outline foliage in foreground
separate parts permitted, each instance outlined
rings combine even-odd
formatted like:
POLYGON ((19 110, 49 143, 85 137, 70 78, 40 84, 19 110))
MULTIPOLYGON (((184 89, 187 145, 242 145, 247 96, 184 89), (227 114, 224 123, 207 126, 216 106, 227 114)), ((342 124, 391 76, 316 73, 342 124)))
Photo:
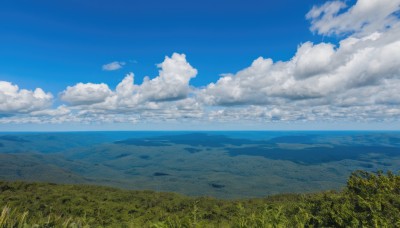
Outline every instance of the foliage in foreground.
POLYGON ((0 217, 0 227, 32 227, 63 227, 90 227, 94 226, 127 227, 305 227, 400 227, 400 175, 396 175, 390 172, 386 174, 379 172, 375 174, 362 171, 356 171, 349 177, 346 188, 340 192, 333 191, 310 194, 286 194, 257 199, 239 200, 222 200, 204 197, 192 198, 172 193, 160 193, 149 191, 129 191, 97 186, 77 185, 60 185, 40 183, 6 182, 0 182, 0 205, 4 205, 0 217))

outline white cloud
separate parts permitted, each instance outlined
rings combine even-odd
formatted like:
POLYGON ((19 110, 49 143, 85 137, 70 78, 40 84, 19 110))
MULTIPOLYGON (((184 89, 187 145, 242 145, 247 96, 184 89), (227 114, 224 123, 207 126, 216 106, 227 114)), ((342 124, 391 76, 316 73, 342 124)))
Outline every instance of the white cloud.
POLYGON ((350 37, 342 41, 337 48, 331 44, 323 43, 315 45, 308 42, 300 46, 296 54, 289 62, 274 62, 270 59, 259 58, 254 61, 251 66, 235 74, 227 75, 219 79, 216 83, 212 83, 198 93, 199 99, 209 105, 279 104, 307 99, 316 99, 325 104, 329 103, 333 105, 334 97, 345 93, 349 90, 370 86, 377 86, 384 90, 383 83, 388 81, 400 88, 400 84, 394 79, 400 79, 400 29, 393 29, 382 34, 375 33, 369 36, 361 38, 350 37))
POLYGON ((171 58, 166 57, 163 63, 156 65, 161 69, 159 72, 159 76, 153 79, 149 80, 145 80, 140 87, 140 91, 146 98, 146 99, 155 101, 172 100, 185 98, 188 94, 190 90, 189 83, 190 79, 195 77, 197 74, 197 70, 192 67, 186 60, 186 56, 184 54, 180 54, 174 53, 171 58))
POLYGON ((72 105, 88 105, 102 102, 112 93, 107 84, 101 83, 102 84, 85 83, 79 83, 73 86, 68 86, 60 95, 61 100, 65 101, 72 105))
MULTIPOLYGON (((25 113, 18 116, 0 116, 0 123, 62 123, 66 122, 89 123, 156 123, 174 121, 182 122, 213 123, 220 122, 224 123, 261 122, 261 123, 322 121, 327 122, 359 122, 398 121, 400 114, 400 66, 400 32, 399 19, 391 14, 397 10, 400 0, 390 1, 359 0, 354 6, 348 7, 341 1, 330 2, 312 9, 307 15, 311 22, 311 30, 323 35, 340 34, 346 36, 338 44, 305 42, 299 45, 296 54, 288 61, 274 61, 269 58, 259 57, 248 67, 233 74, 226 74, 217 81, 202 88, 192 88, 189 81, 197 75, 197 70, 188 63, 185 55, 175 53, 159 64, 159 75, 153 78, 145 77, 143 84, 135 84, 135 75, 129 72, 113 91, 106 84, 80 83, 66 88, 60 95, 61 100, 67 102, 68 106, 63 105, 55 109, 36 108, 32 110, 30 105, 25 105, 26 108, 13 108, 14 112, 25 113), (371 12, 371 7, 376 9, 376 15, 371 12)), ((0 100, 8 101, 12 99, 2 97, 4 93, 16 94, 23 93, 10 84, 1 87, 0 100)), ((44 97, 42 89, 37 92, 25 91, 32 97, 44 97)), ((5 104, 0 103, 0 110, 4 109, 5 104)), ((16 103, 10 101, 9 105, 16 103)))
POLYGON ((33 91, 24 89, 19 89, 18 86, 6 81, 0 81, 0 113, 12 114, 17 113, 27 113, 33 111, 40 110, 48 107, 51 105, 53 97, 51 93, 45 93, 41 88, 37 88, 33 91))
POLYGON ((368 34, 374 32, 381 32, 398 25, 398 16, 393 14, 400 10, 400 0, 358 0, 354 6, 348 8, 344 2, 340 1, 333 1, 327 2, 321 6, 314 6, 310 12, 306 16, 307 19, 311 20, 311 31, 317 32, 318 34, 325 35, 330 35, 334 34, 338 35, 348 33, 358 33, 362 35, 368 34), (340 11, 346 9, 345 13, 340 11))
POLYGON ((115 61, 110 63, 109 63, 102 66, 102 69, 106 71, 112 71, 120 69, 127 63, 123 62, 115 61))
POLYGON ((400 111, 398 93, 400 89, 400 32, 399 19, 388 15, 399 9, 397 4, 391 2, 384 6, 376 1, 368 1, 375 7, 379 8, 377 17, 381 17, 376 24, 369 24, 358 28, 356 24, 351 29, 347 24, 356 13, 362 19, 360 11, 367 13, 367 3, 363 0, 359 0, 356 5, 342 12, 346 8, 344 3, 337 1, 327 3, 320 7, 314 7, 307 16, 314 19, 312 26, 323 34, 354 32, 354 34, 340 41, 339 45, 324 43, 315 44, 308 42, 300 45, 295 55, 290 61, 282 62, 275 62, 271 59, 259 57, 249 67, 234 74, 226 74, 215 83, 211 83, 205 88, 196 91, 197 99, 206 105, 219 107, 209 112, 209 118, 214 119, 220 119, 228 121, 251 119, 262 119, 266 121, 314 121, 318 120, 331 121, 341 121, 345 120, 358 121, 377 121, 385 119, 395 119, 399 117, 400 111), (329 19, 338 24, 322 24, 329 19), (386 26, 390 20, 390 27, 386 26))
POLYGON ((296 63, 294 71, 296 72, 296 77, 300 79, 311 77, 325 72, 331 67, 332 59, 335 53, 334 46, 335 45, 324 43, 319 44, 314 46, 311 42, 304 43, 306 44, 301 45, 296 54, 293 61, 296 63))
POLYGON ((31 112, 30 115, 35 116, 48 116, 52 117, 59 116, 63 116, 67 115, 71 113, 71 110, 67 107, 65 105, 61 105, 55 109, 48 109, 36 111, 31 112))
MULTIPOLYGON (((79 91, 87 91, 87 89, 77 89, 76 86, 68 89, 63 94, 69 94, 68 91, 71 90, 71 98, 73 99, 65 99, 70 97, 62 96, 62 99, 70 102, 79 99, 85 102, 78 102, 81 104, 94 104, 89 108, 93 109, 104 110, 124 110, 137 109, 141 108, 146 109, 153 107, 158 107, 160 103, 170 101, 185 99, 188 95, 190 91, 189 81, 196 76, 197 72, 186 60, 186 55, 174 53, 171 57, 165 57, 165 59, 162 63, 157 65, 160 68, 158 76, 152 79, 146 77, 141 85, 134 84, 134 74, 130 73, 118 84, 115 91, 111 92, 106 85, 101 86, 105 89, 101 91, 108 91, 101 94, 100 99, 96 99, 95 101, 87 102, 87 100, 96 97, 91 94, 83 94, 79 91)), ((93 87, 100 87, 101 84, 89 84, 93 87)), ((81 86, 88 84, 81 84, 81 86)))

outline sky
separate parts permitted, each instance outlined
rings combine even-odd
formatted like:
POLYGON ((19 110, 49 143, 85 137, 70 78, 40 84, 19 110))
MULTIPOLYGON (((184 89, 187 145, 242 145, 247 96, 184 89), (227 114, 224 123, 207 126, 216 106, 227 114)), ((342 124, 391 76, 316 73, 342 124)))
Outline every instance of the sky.
POLYGON ((16 0, 2 2, 0 10, 0 131, 125 130, 356 130, 399 130, 400 98, 400 0, 356 0, 352 1, 294 0, 271 1, 243 0, 164 1, 160 0, 136 1, 118 0, 80 1, 74 0, 46 1, 30 1, 16 0))

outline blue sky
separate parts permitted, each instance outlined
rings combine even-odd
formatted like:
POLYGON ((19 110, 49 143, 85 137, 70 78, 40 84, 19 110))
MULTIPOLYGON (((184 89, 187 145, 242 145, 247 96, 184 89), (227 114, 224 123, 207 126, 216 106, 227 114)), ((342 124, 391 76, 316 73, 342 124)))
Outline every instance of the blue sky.
POLYGON ((3 1, 0 11, 0 82, 0 101, 4 100, 0 110, 0 130, 30 129, 39 124, 50 130, 55 127, 63 129, 75 125, 90 129, 100 125, 107 129, 149 129, 200 126, 240 129, 288 129, 287 125, 317 128, 351 125, 355 128, 397 128, 399 114, 398 99, 389 92, 399 88, 396 55, 383 50, 398 50, 397 40, 399 2, 386 0, 330 1, 314 0, 250 1, 176 1, 151 0, 147 1, 3 1), (361 68, 372 61, 363 60, 364 55, 376 56, 376 67, 366 71, 361 68), (116 88, 118 84, 131 85, 135 87, 118 92, 116 88), (105 65, 115 62, 121 69, 105 70, 105 65), (150 83, 143 82, 144 76, 149 76, 150 83), (221 79, 221 74, 229 74, 221 79), (365 99, 374 95, 373 99, 365 99))
POLYGON ((163 1, 159 0, 145 1, 103 1, 7 1, 3 3, 0 12, 1 28, 0 45, 1 57, 0 66, 2 79, 12 81, 22 87, 33 89, 37 87, 55 93, 76 82, 103 82, 115 86, 127 72, 134 71, 139 81, 146 75, 153 77, 157 75, 155 64, 163 61, 164 57, 175 52, 186 54, 191 64, 199 69, 199 75, 190 82, 195 86, 204 86, 211 82, 216 81, 221 73, 233 73, 247 66, 257 57, 264 56, 279 60, 287 60, 292 57, 300 43, 308 40, 321 41, 322 37, 311 33, 308 28, 310 23, 305 20, 305 15, 313 5, 324 1, 298 1, 294 0, 276 1, 211 1, 163 1), (100 66, 113 61, 123 61, 128 63, 124 69, 114 72, 103 72, 100 66))

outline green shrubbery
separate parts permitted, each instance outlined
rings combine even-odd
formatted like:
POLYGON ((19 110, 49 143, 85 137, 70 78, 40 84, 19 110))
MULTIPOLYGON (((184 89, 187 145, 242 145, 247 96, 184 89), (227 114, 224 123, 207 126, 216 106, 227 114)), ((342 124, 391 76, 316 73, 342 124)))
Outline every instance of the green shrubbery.
POLYGON ((26 224, 36 224, 40 227, 90 227, 94 226, 129 227, 306 227, 400 227, 400 176, 389 172, 385 174, 381 172, 375 174, 362 171, 356 171, 349 177, 347 186, 343 191, 337 192, 332 191, 312 194, 284 194, 257 199, 239 200, 222 200, 204 197, 192 198, 172 193, 160 193, 149 191, 129 191, 97 186, 77 185, 61 185, 38 183, 8 182, 0 182, 0 203, 3 207, 0 219, 0 227, 31 227, 26 224))

